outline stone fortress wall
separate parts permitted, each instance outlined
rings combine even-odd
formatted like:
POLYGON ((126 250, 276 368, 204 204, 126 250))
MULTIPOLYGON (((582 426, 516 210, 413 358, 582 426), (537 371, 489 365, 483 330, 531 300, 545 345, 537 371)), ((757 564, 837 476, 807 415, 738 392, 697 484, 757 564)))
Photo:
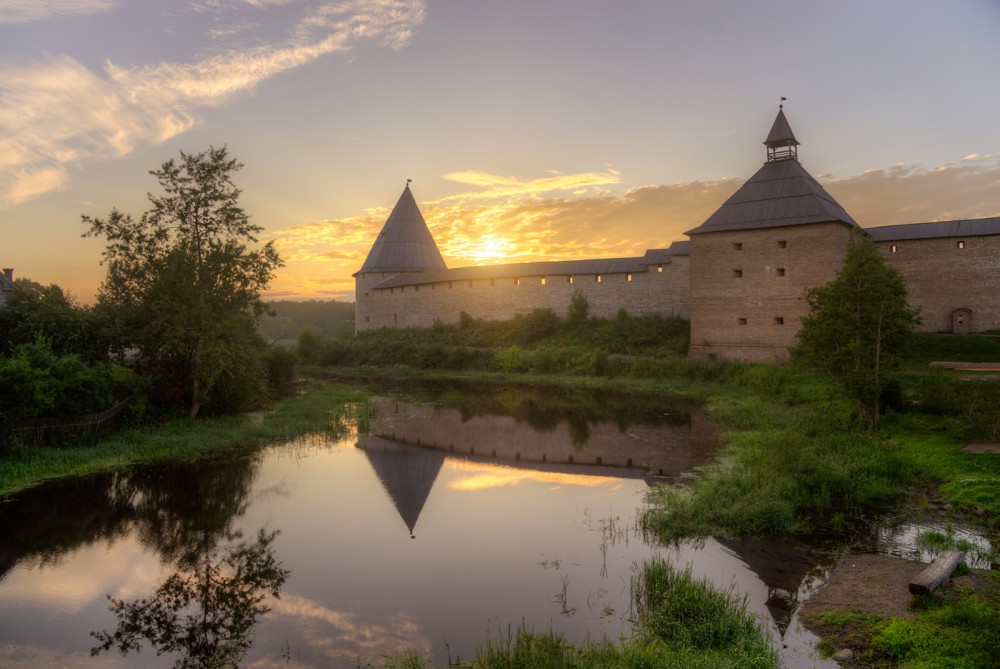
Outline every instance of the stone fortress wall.
MULTIPOLYGON (((463 313, 475 319, 508 320, 536 309, 549 309, 564 316, 576 290, 586 296, 591 316, 611 318, 623 309, 632 316, 676 315, 691 319, 691 355, 751 361, 785 361, 808 307, 804 291, 832 280, 841 266, 856 222, 798 162, 797 142, 781 108, 765 144, 769 152, 762 168, 700 226, 685 233, 691 238, 637 257, 527 263, 447 269, 407 185, 356 278, 356 331, 458 323, 463 313)), ((921 310, 923 332, 978 332, 1000 329, 1000 217, 866 228, 888 264, 898 269, 907 283, 910 304, 921 310)))
POLYGON ((923 332, 949 332, 962 329, 953 319, 954 310, 965 308, 971 311, 968 332, 1000 330, 1000 219, 992 219, 997 221, 998 234, 977 236, 960 235, 926 239, 910 239, 879 241, 875 244, 882 253, 887 263, 899 270, 906 281, 910 306, 920 309, 922 324, 918 329, 923 332))
POLYGON ((401 285, 384 288, 378 287, 392 279, 406 278, 402 273, 366 273, 357 275, 357 298, 356 327, 358 331, 381 328, 430 327, 437 321, 446 324, 457 324, 463 312, 474 319, 493 320, 508 320, 536 309, 551 309, 561 316, 565 315, 572 296, 578 290, 588 299, 589 315, 611 319, 623 308, 632 316, 655 315, 677 315, 689 318, 689 257, 677 255, 665 262, 643 266, 631 272, 614 272, 568 273, 563 262, 556 272, 541 274, 534 268, 531 273, 512 272, 509 265, 483 268, 472 277, 456 273, 453 278, 439 281, 401 281, 401 285))

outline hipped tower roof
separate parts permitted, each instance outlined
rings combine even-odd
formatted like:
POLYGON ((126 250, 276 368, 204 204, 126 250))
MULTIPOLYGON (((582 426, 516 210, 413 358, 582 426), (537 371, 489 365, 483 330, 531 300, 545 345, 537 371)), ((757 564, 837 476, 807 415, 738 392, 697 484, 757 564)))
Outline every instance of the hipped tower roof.
POLYGON ((689 235, 712 232, 769 228, 829 222, 840 222, 852 227, 859 227, 852 217, 800 164, 794 151, 775 151, 781 147, 794 147, 798 144, 781 108, 765 143, 769 159, 749 180, 700 226, 685 233, 689 235))

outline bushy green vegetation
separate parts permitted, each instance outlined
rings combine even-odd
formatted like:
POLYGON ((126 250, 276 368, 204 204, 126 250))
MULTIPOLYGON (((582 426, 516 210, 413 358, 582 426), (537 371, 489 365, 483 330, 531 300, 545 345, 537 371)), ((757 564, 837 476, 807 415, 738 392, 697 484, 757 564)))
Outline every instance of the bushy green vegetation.
POLYGON ((518 372, 532 371, 546 374, 575 373, 599 376, 618 376, 636 373, 652 376, 664 371, 686 352, 688 343, 688 321, 677 317, 630 317, 623 311, 615 319, 562 319, 549 309, 539 309, 504 322, 480 321, 465 317, 456 325, 438 324, 428 329, 382 330, 362 333, 355 337, 324 338, 308 327, 299 334, 294 350, 301 363, 325 366, 405 366, 413 368, 518 372))
POLYGON ((121 430, 93 443, 81 443, 72 449, 53 446, 22 447, 9 450, 0 461, 0 494, 7 494, 51 478, 121 468, 134 463, 161 460, 202 458, 224 450, 238 449, 251 450, 263 444, 282 441, 304 433, 317 432, 334 435, 345 434, 359 419, 359 409, 363 407, 367 396, 357 391, 331 385, 321 385, 308 392, 280 402, 269 412, 212 417, 197 421, 179 418, 151 427, 139 427, 121 430))
POLYGON ((850 429, 853 423, 852 406, 837 397, 834 391, 800 366, 747 366, 742 388, 731 379, 726 386, 712 390, 706 409, 725 426, 718 436, 723 445, 718 461, 688 487, 658 487, 651 493, 652 506, 645 516, 645 525, 665 539, 708 534, 747 538, 837 533, 842 535, 868 521, 873 508, 882 508, 902 498, 916 471, 896 442, 850 429))
POLYGON ((941 361, 978 362, 1000 362, 1000 335, 992 334, 966 335, 922 333, 914 335, 904 362, 909 369, 925 368, 930 362, 941 361))

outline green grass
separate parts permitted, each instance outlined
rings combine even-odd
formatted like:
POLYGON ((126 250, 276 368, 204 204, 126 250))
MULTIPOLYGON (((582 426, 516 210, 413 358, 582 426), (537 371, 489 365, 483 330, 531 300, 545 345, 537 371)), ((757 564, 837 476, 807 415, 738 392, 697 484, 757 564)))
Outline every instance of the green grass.
POLYGON ((19 448, 0 459, 0 494, 8 494, 52 478, 116 469, 135 463, 162 460, 190 460, 228 449, 247 449, 310 432, 345 434, 358 416, 356 408, 365 401, 366 395, 358 391, 334 385, 323 385, 278 403, 273 410, 259 413, 196 419, 176 419, 161 425, 140 429, 128 429, 113 433, 97 442, 63 447, 37 446, 19 448))
POLYGON ((808 614, 805 621, 821 630, 824 637, 819 649, 828 655, 845 646, 855 650, 857 659, 863 666, 898 667, 905 669, 957 668, 966 669, 991 669, 1000 665, 1000 608, 997 604, 997 591, 1000 587, 1000 575, 993 572, 978 572, 974 575, 985 585, 980 589, 964 586, 953 587, 930 596, 914 597, 910 605, 912 618, 887 618, 850 611, 836 611, 808 614))

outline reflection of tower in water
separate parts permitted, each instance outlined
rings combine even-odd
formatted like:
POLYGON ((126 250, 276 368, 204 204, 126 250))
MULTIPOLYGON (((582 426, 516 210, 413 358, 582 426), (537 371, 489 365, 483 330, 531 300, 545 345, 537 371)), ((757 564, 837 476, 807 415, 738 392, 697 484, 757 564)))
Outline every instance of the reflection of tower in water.
POLYGON ((445 458, 443 453, 418 448, 414 448, 377 436, 367 436, 359 439, 358 447, 364 450, 368 460, 401 517, 409 530, 411 538, 415 538, 414 529, 445 458))
POLYGON ((823 557, 803 548, 764 541, 739 542, 724 540, 718 540, 722 545, 753 571, 767 588, 767 598, 765 605, 783 638, 800 603, 799 597, 804 588, 815 587, 815 581, 830 566, 823 557))

